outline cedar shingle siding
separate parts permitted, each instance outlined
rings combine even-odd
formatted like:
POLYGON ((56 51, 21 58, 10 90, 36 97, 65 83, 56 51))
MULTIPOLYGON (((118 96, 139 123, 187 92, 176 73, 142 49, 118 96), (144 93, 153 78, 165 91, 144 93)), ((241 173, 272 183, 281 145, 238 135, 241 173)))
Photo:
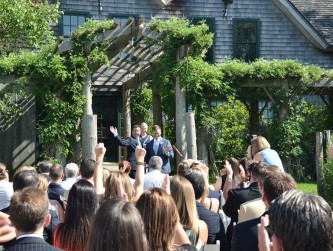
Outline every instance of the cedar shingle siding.
MULTIPOLYGON (((145 18, 146 23, 153 17, 168 18, 172 16, 185 17, 206 17, 215 19, 215 62, 217 63, 226 58, 233 58, 232 23, 232 18, 259 19, 260 41, 259 45, 260 49, 260 57, 267 59, 296 59, 303 63, 315 64, 327 68, 333 68, 333 53, 329 52, 324 52, 314 47, 281 11, 273 2, 273 0, 236 0, 227 6, 227 15, 223 18, 224 3, 220 0, 174 0, 168 5, 164 7, 158 4, 158 0, 116 0, 112 1, 108 0, 101 0, 102 4, 102 11, 99 11, 99 1, 83 1, 61 0, 61 9, 68 11, 88 12, 93 19, 105 19, 111 13, 134 15, 145 18)), ((300 13, 307 19, 320 34, 327 37, 327 41, 332 42, 333 38, 332 25, 333 1, 329 0, 286 0, 293 4, 299 8, 300 13)))

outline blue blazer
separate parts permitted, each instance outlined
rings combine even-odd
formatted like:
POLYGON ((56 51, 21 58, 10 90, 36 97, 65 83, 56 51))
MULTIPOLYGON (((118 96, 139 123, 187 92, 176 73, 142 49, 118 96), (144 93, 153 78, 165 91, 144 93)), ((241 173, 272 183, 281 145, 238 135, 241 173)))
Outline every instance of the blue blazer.
POLYGON ((173 158, 174 156, 174 154, 170 141, 166 139, 162 138, 160 138, 160 144, 156 155, 153 148, 154 146, 154 139, 149 142, 146 146, 146 153, 145 162, 148 163, 149 163, 150 158, 153 156, 157 156, 161 157, 163 162, 163 166, 161 172, 165 174, 167 174, 171 173, 171 168, 169 158, 173 158), (164 154, 163 149, 163 147, 165 147, 168 146, 170 147, 170 151, 166 154, 164 154))

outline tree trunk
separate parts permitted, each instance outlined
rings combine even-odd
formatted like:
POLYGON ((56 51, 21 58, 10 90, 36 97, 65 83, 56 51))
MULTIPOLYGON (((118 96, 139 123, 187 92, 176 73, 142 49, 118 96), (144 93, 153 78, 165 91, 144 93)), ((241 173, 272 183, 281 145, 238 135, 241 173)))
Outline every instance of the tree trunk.
POLYGON ((259 105, 259 100, 257 99, 252 99, 254 100, 250 100, 249 111, 249 127, 250 135, 257 135, 259 131, 260 126, 260 122, 259 105))
POLYGON ((160 95, 156 92, 153 92, 153 98, 152 96, 153 104, 153 124, 155 125, 159 125, 161 128, 161 132, 163 136, 163 131, 162 116, 162 112, 161 99, 160 95))

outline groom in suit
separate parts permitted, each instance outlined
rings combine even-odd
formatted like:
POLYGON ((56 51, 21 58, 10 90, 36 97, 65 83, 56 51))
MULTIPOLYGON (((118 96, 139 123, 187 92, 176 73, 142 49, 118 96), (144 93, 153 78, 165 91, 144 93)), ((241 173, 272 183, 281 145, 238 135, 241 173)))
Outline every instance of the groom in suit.
POLYGON ((173 158, 174 154, 170 141, 161 137, 161 129, 158 125, 154 125, 152 129, 153 131, 153 137, 154 139, 149 142, 146 146, 146 152, 147 150, 145 161, 147 163, 149 163, 150 158, 153 156, 158 156, 162 158, 163 164, 161 172, 165 174, 170 174, 171 170, 169 158, 173 158))
POLYGON ((46 193, 38 188, 31 187, 27 187, 22 190, 17 192, 12 196, 10 204, 10 219, 15 228, 16 236, 16 241, 5 250, 8 251, 18 251, 22 250, 41 251, 58 251, 59 249, 52 246, 43 239, 43 232, 44 226, 48 226, 51 219, 49 212, 49 201, 46 193))

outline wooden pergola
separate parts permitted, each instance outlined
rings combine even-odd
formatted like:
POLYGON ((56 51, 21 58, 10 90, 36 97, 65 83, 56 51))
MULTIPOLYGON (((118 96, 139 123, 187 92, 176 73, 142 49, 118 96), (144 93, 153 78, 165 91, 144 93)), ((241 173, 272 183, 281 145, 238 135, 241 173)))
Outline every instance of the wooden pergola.
MULTIPOLYGON (((92 106, 92 91, 99 91, 107 92, 114 91, 122 91, 123 95, 123 135, 130 135, 131 130, 130 107, 129 93, 131 89, 136 88, 150 76, 154 70, 154 63, 163 53, 163 33, 156 32, 156 27, 148 28, 144 28, 143 20, 136 20, 130 16, 125 26, 114 25, 112 29, 101 32, 95 40, 85 44, 85 54, 89 55, 92 45, 101 43, 108 44, 106 52, 108 59, 110 60, 109 67, 101 63, 94 64, 91 72, 86 72, 83 94, 88 98, 84 108, 84 114, 82 120, 82 126, 83 130, 82 137, 82 152, 83 158, 94 158, 94 148, 97 142, 96 116, 93 115, 92 106)), ((75 43, 70 40, 62 42, 58 45, 57 52, 64 53, 71 51, 75 47, 75 43)), ((0 76, 0 91, 6 84, 13 83, 21 76, 0 76)), ((186 49, 188 45, 185 45, 179 49, 178 58, 184 57, 190 51, 186 49)), ((185 93, 182 98, 185 100, 185 93)))

